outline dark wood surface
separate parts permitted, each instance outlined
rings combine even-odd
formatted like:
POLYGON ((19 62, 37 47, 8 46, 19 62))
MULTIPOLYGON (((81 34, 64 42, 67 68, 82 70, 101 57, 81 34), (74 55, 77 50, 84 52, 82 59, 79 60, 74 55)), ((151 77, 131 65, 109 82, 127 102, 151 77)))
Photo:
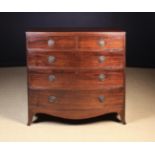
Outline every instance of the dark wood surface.
POLYGON ((117 36, 113 34, 113 37, 109 34, 101 36, 89 36, 79 37, 79 48, 82 49, 92 49, 96 50, 103 49, 101 50, 106 49, 122 49, 124 45, 125 44, 121 41, 123 40, 122 35, 117 35, 117 36), (102 47, 98 45, 98 41, 101 39, 103 38, 105 42, 105 46, 102 47))
POLYGON ((30 95, 31 104, 33 105, 40 106, 45 106, 50 108, 54 108, 58 110, 74 110, 94 109, 98 109, 103 108, 109 106, 115 106, 122 105, 123 101, 123 93, 122 88, 116 89, 112 89, 108 88, 110 89, 86 90, 42 90, 34 90, 30 89, 29 95, 30 95), (49 96, 55 96, 56 98, 53 102, 49 102, 48 99, 49 96), (101 102, 98 97, 100 96, 104 96, 104 100, 105 101, 101 102))
POLYGON ((36 27, 38 28, 28 28, 30 29, 26 32, 125 32, 121 29, 117 28, 113 29, 115 28, 109 29, 111 28, 96 27, 54 27, 50 28, 52 27, 40 28, 36 27))
POLYGON ((73 90, 74 89, 85 90, 100 89, 108 87, 118 87, 123 86, 124 82, 123 81, 123 72, 121 71, 112 71, 96 70, 67 70, 55 69, 49 70, 45 69, 47 70, 40 70, 30 71, 29 74, 29 87, 33 89, 64 89, 68 90, 69 89, 73 90), (55 80, 51 81, 48 79, 50 75, 54 75, 55 76, 55 80), (105 75, 105 79, 101 80, 100 81, 99 77, 102 73, 103 74, 105 75))
POLYGON ((75 32, 58 32, 54 31, 48 32, 36 31, 27 32, 27 58, 28 80, 29 119, 28 124, 31 124, 33 115, 40 113, 44 113, 59 117, 70 119, 82 119, 94 117, 108 113, 115 112, 119 114, 123 123, 125 123, 125 32, 104 31, 98 32, 100 31, 92 32, 94 31, 85 32, 80 30, 75 32), (54 62, 49 63, 48 59, 50 55, 55 58, 54 62), (104 41, 104 46, 100 46, 99 42, 101 38, 104 41), (51 46, 47 45, 50 39, 55 43, 51 46), (100 63, 99 58, 100 56, 104 56, 104 61, 100 63), (48 100, 51 96, 55 98, 52 102, 48 100), (54 76, 54 80, 49 80, 49 76, 54 76), (105 97, 102 102, 99 98, 100 96, 105 97), (104 75, 104 79, 98 78, 102 75, 104 75))
POLYGON ((36 37, 32 37, 28 40, 27 45, 28 43, 28 48, 31 49, 38 49, 38 48, 46 50, 44 49, 74 49, 76 45, 76 42, 75 37, 66 36, 60 37, 62 36, 50 36, 46 35, 46 36, 39 35, 36 37), (55 42, 54 46, 50 47, 48 45, 48 41, 49 39, 53 39, 55 42))
POLYGON ((117 70, 118 69, 122 69, 124 68, 123 55, 124 51, 121 50, 121 51, 114 50, 110 52, 104 51, 98 51, 100 52, 94 51, 93 52, 87 51, 44 51, 32 51, 30 50, 28 54, 29 69, 30 68, 35 68, 44 67, 52 69, 53 68, 71 68, 75 69, 84 68, 92 68, 90 69, 97 68, 103 68, 108 70, 109 69, 117 70), (53 63, 48 63, 48 61, 47 61, 49 56, 54 56, 55 58, 55 62, 53 63), (100 56, 104 56, 105 58, 104 62, 100 63, 99 58, 100 56))
POLYGON ((100 50, 107 49, 115 48, 122 49, 124 46, 122 34, 123 36, 124 32, 118 32, 120 33, 113 32, 109 32, 102 34, 98 32, 94 33, 95 32, 87 32, 88 37, 87 35, 86 37, 84 32, 67 32, 69 33, 63 32, 58 32, 60 33, 54 32, 35 32, 35 36, 34 34, 33 36, 34 32, 29 32, 30 36, 28 41, 27 42, 27 48, 30 49, 53 49, 76 49, 92 49, 97 50, 102 49, 100 50), (98 41, 103 38, 104 38, 105 44, 105 46, 103 47, 98 46, 98 41), (48 46, 48 40, 51 39, 55 41, 55 44, 51 47, 48 46))

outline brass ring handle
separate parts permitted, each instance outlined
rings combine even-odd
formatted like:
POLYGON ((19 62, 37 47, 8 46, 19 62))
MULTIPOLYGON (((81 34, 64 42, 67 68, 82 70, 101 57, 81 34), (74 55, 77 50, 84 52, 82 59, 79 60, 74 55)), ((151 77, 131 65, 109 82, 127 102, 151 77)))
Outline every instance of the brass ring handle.
POLYGON ((49 75, 48 78, 49 81, 54 81, 56 79, 55 75, 49 75))
POLYGON ((100 47, 104 47, 105 43, 104 39, 102 37, 100 40, 99 38, 98 44, 100 47))
POLYGON ((104 74, 100 74, 98 77, 99 80, 102 81, 105 79, 105 75, 104 74))
POLYGON ((55 62, 56 59, 55 56, 48 56, 48 63, 52 63, 55 62))
POLYGON ((52 103, 56 101, 56 97, 54 96, 49 96, 48 99, 49 102, 52 103))
POLYGON ((105 97, 103 96, 99 96, 98 99, 101 103, 103 103, 105 99, 105 97))
POLYGON ((55 44, 55 41, 53 39, 49 39, 48 42, 48 46, 51 47, 55 44))
POLYGON ((105 56, 99 56, 98 61, 100 62, 98 63, 103 63, 105 60, 105 56))

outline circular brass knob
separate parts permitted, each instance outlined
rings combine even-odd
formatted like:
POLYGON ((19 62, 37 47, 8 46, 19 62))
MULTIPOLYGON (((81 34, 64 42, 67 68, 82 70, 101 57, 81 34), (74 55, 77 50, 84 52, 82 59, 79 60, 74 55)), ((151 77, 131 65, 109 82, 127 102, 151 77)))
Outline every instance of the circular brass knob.
POLYGON ((48 63, 52 63, 55 62, 55 58, 56 60, 55 56, 48 56, 48 63))
POLYGON ((99 38, 98 44, 100 47, 104 47, 105 43, 104 39, 102 37, 100 40, 99 38))
POLYGON ((103 81, 105 79, 105 75, 104 74, 100 74, 98 78, 99 78, 100 81, 103 81))
POLYGON ((49 75, 48 78, 49 81, 54 81, 56 79, 55 75, 49 75))
POLYGON ((103 63, 105 60, 105 56, 99 56, 98 61, 99 59, 99 63, 103 63))
POLYGON ((48 101, 52 103, 56 101, 56 97, 54 96, 49 96, 48 99, 48 101))
POLYGON ((48 42, 48 46, 51 47, 55 44, 55 41, 53 39, 49 39, 48 42))
POLYGON ((103 96, 99 96, 98 99, 101 103, 103 103, 105 99, 105 97, 103 96))

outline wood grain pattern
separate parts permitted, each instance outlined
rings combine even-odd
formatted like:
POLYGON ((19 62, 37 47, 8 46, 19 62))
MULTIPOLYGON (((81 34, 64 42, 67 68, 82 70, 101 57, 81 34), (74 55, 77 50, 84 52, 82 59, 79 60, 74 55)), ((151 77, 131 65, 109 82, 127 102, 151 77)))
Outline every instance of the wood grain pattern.
POLYGON ((124 65, 123 59, 123 55, 116 51, 115 52, 115 53, 99 52, 88 52, 90 51, 85 52, 71 51, 73 52, 61 51, 54 51, 50 52, 44 51, 45 52, 32 51, 34 52, 29 52, 28 56, 28 60, 29 68, 45 67, 56 68, 71 68, 71 67, 75 69, 78 68, 95 68, 114 69, 123 69, 124 65), (50 56, 54 56, 55 58, 55 62, 51 63, 48 62, 48 57, 50 56), (102 62, 98 61, 101 56, 105 56, 105 60, 102 62))
POLYGON ((114 71, 94 70, 66 70, 54 69, 50 70, 44 69, 46 70, 37 70, 29 71, 29 84, 30 88, 43 89, 60 89, 71 90, 76 89, 83 90, 100 89, 108 87, 118 87, 123 86, 123 75, 122 71, 114 71), (49 81, 48 79, 49 75, 54 75, 56 79, 53 81, 49 81), (99 76, 100 74, 104 74, 105 75, 105 79, 101 81, 100 79, 99 81, 99 76))
POLYGON ((124 47, 123 36, 124 38, 124 32, 67 32, 69 33, 63 32, 58 32, 60 33, 54 32, 27 32, 26 35, 28 39, 27 40, 27 50, 33 49, 42 50, 56 50, 56 49, 60 50, 72 49, 70 50, 81 49, 101 50, 106 49, 123 49, 124 47), (104 39, 105 41, 105 45, 104 47, 100 47, 98 43, 98 42, 100 39, 104 39), (50 47, 48 45, 48 41, 49 39, 53 39, 55 43, 54 46, 50 47))
POLYGON ((68 110, 66 109, 74 110, 79 109, 77 110, 84 109, 98 109, 103 108, 109 105, 118 105, 123 103, 123 88, 118 88, 120 89, 112 89, 88 90, 44 90, 36 90, 30 89, 30 94, 31 104, 38 106, 44 106, 47 108, 54 108, 58 110, 60 109, 63 110, 68 110), (54 96, 57 98, 52 103, 48 101, 48 97, 50 96, 54 96), (99 98, 97 97, 102 96, 104 96, 105 97, 103 102, 100 102, 99 98))
POLYGON ((90 37, 91 36, 86 36, 84 37, 80 37, 79 40, 79 48, 82 49, 97 49, 95 50, 100 49, 111 49, 109 48, 114 49, 112 48, 120 49, 124 48, 123 38, 120 36, 121 37, 117 36, 117 38, 115 37, 111 38, 113 37, 103 37, 105 36, 101 37, 103 36, 99 37, 98 36, 94 37, 96 36, 90 37), (101 39, 103 39, 105 43, 105 45, 103 47, 99 45, 100 38, 101 39))
POLYGON ((36 37, 36 36, 33 37, 34 36, 30 37, 27 43, 28 48, 33 49, 71 49, 75 48, 76 44, 76 42, 75 37, 65 36, 59 36, 61 37, 53 36, 42 36, 38 37, 40 36, 36 37), (48 46, 48 42, 51 38, 54 42, 54 45, 52 46, 48 46))
POLYGON ((59 117, 70 119, 82 119, 94 117, 108 113, 115 112, 120 115, 122 123, 125 123, 125 46, 125 32, 121 31, 116 31, 97 29, 84 29, 78 28, 76 29, 66 29, 41 30, 37 30, 26 32, 27 61, 28 81, 28 112, 29 116, 28 123, 29 126, 32 122, 33 115, 40 113, 44 113, 59 117), (56 60, 52 63, 48 62, 48 56, 54 56, 56 60), (50 47, 48 43, 49 38, 53 40, 54 44, 50 47), (104 62, 100 63, 99 59, 100 55, 105 57, 104 62), (99 39, 104 40, 104 47, 99 44, 99 39), (49 101, 49 96, 55 96, 54 100, 53 102, 49 101), (101 81, 99 78, 100 75, 105 75, 105 79, 101 81), (99 96, 104 96, 103 103, 99 98, 99 96), (49 76, 54 76, 54 80, 49 80, 49 76))
POLYGON ((121 108, 122 110, 123 100, 123 89, 111 89, 113 90, 109 90, 85 91, 68 91, 48 90, 44 91, 38 90, 30 90, 30 103, 33 109, 35 106, 37 110, 38 108, 40 112, 42 112, 46 109, 46 112, 51 114, 55 116, 60 116, 64 118, 73 119, 79 119, 88 118, 94 116, 100 115, 101 110, 102 112, 101 114, 109 112, 109 111, 114 112, 119 112, 121 108), (55 102, 51 103, 48 101, 48 97, 52 95, 52 96, 56 96, 56 98, 55 102), (101 95, 105 96, 105 100, 101 103, 97 97, 101 95))

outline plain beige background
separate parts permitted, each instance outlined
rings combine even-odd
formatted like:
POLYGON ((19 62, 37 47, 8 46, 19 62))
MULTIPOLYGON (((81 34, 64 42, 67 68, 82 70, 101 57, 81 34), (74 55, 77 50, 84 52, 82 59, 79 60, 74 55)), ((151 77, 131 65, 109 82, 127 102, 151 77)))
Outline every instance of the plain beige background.
POLYGON ((155 69, 147 69, 131 68, 127 68, 127 78, 126 82, 127 86, 126 95, 126 115, 127 125, 123 125, 120 123, 112 121, 100 121, 87 124, 74 125, 61 123, 62 122, 41 122, 36 124, 32 124, 29 128, 27 125, 27 94, 26 67, 15 67, 13 68, 1 68, 0 71, 0 141, 155 141, 155 69))

